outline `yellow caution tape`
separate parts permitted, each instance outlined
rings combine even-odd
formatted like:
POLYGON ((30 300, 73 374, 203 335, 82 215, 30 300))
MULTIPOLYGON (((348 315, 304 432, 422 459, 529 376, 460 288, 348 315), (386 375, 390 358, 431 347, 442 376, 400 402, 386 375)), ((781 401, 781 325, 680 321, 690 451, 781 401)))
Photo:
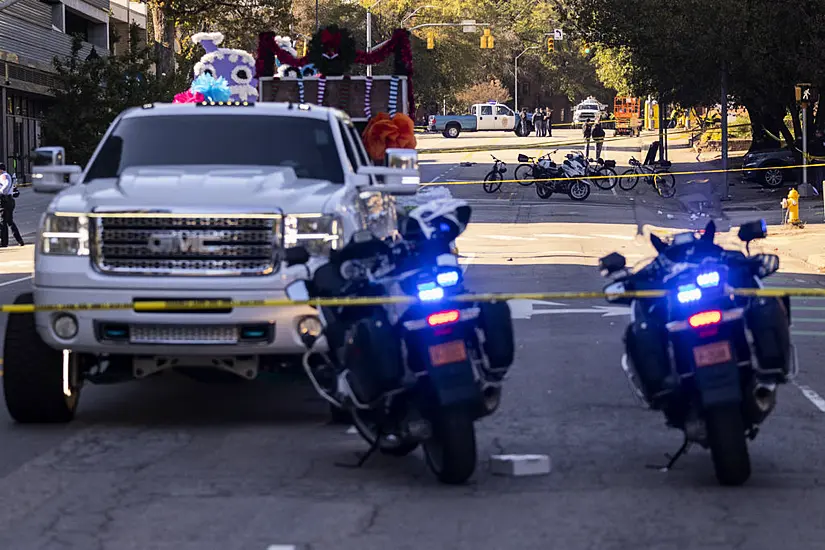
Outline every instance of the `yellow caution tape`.
MULTIPOLYGON (((0 313, 33 313, 37 312, 129 310, 145 312, 172 310, 176 311, 218 309, 310 306, 319 307, 360 306, 418 303, 419 299, 409 296, 395 296, 391 297, 353 297, 318 299, 299 301, 283 299, 248 300, 242 301, 200 300, 153 301, 130 303, 43 304, 10 304, 0 305, 0 313)), ((669 291, 661 290, 651 290, 609 294, 599 291, 577 292, 497 293, 467 294, 449 297, 445 301, 485 303, 515 300, 555 300, 600 299, 611 298, 611 301, 621 298, 657 298, 666 296, 669 291)), ((765 289, 732 289, 731 294, 741 296, 779 297, 825 297, 825 289, 813 288, 769 288, 765 289)))

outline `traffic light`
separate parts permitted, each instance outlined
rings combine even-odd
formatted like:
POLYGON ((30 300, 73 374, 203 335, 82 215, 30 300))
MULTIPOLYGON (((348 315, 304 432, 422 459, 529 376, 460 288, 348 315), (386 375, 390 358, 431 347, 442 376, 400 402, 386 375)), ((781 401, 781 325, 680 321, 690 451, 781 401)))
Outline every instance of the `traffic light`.
POLYGON ((483 34, 480 40, 480 45, 481 49, 494 49, 494 44, 495 40, 491 33, 490 29, 484 29, 483 34))
POLYGON ((590 55, 592 51, 592 49, 589 45, 585 45, 585 49, 584 51, 586 55, 590 55))
POLYGON ((434 38, 434 32, 430 30, 427 34, 427 49, 434 49, 435 45, 434 38))
POLYGON ((547 52, 552 54, 555 50, 555 41, 553 37, 549 37, 547 41, 547 52))

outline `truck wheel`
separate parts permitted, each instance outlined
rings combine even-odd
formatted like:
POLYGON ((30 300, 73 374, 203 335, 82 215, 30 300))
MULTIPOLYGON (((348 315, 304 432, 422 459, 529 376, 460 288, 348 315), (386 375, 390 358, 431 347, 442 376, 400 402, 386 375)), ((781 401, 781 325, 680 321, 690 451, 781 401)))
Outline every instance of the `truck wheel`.
POLYGON ((463 484, 472 476, 476 469, 477 459, 476 439, 473 420, 468 411, 461 409, 440 410, 433 422, 433 436, 423 443, 423 448, 426 462, 430 469, 442 483, 453 485, 463 484))
POLYGON ((716 476, 719 483, 726 486, 740 486, 748 480, 751 474, 751 468, 742 413, 738 405, 711 408, 706 412, 706 420, 709 446, 716 476))
POLYGON ((247 379, 232 373, 217 369, 209 368, 188 367, 176 369, 181 375, 199 383, 210 384, 237 384, 248 381, 247 379))
MULTIPOLYGON (((73 420, 77 406, 81 385, 79 381, 78 363, 76 357, 70 357, 70 397, 63 394, 63 359, 62 352, 51 348, 40 338, 36 330, 34 313, 9 314, 5 335, 3 360, 4 358, 3 387, 7 409, 11 417, 18 423, 65 423, 73 420)), ((33 304, 33 294, 27 293, 17 297, 14 304, 33 304)))
POLYGON ((443 135, 448 138, 455 138, 459 137, 460 133, 460 127, 456 124, 449 124, 446 128, 443 135))

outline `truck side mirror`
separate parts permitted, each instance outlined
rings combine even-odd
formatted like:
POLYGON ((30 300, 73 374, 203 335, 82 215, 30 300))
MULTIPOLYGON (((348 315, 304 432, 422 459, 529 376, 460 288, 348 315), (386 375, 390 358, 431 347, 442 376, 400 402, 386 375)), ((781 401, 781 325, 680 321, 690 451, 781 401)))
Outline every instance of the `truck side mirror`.
POLYGON ((408 170, 418 170, 418 155, 416 149, 405 149, 391 148, 386 150, 385 155, 385 163, 387 167, 408 170))
POLYGON ((33 179, 33 188, 35 192, 52 194, 57 193, 79 182, 82 171, 82 167, 75 165, 52 165, 50 166, 41 166, 35 167, 32 175, 33 179))

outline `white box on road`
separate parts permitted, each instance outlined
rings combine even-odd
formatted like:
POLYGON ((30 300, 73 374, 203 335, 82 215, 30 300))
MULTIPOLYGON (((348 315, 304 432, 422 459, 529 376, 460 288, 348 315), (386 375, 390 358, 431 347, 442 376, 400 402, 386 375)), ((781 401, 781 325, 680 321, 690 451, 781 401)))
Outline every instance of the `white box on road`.
POLYGON ((548 455, 492 455, 490 459, 490 468, 492 473, 496 475, 515 476, 520 476, 545 475, 551 473, 551 463, 548 455))

